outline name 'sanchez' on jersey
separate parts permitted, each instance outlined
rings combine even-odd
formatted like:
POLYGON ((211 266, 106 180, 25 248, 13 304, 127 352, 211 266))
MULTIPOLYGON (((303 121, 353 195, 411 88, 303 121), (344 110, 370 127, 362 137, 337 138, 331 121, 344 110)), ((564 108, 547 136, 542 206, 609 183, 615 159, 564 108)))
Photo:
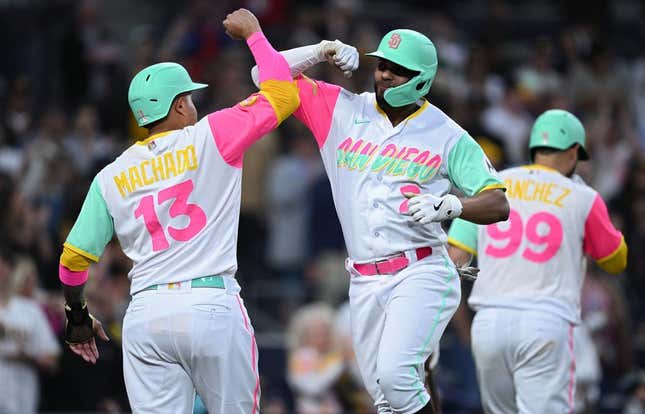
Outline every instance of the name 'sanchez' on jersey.
POLYGON ((507 189, 506 194, 508 197, 525 201, 536 201, 557 206, 558 207, 564 207, 563 202, 566 197, 570 194, 572 190, 554 183, 548 183, 536 181, 529 179, 519 179, 505 178, 504 183, 507 189))
POLYGON ((189 170, 196 170, 198 166, 195 147, 191 144, 184 148, 173 151, 166 152, 152 159, 143 161, 136 166, 132 166, 113 177, 114 181, 121 196, 124 197, 140 188, 171 177, 180 175, 189 170))

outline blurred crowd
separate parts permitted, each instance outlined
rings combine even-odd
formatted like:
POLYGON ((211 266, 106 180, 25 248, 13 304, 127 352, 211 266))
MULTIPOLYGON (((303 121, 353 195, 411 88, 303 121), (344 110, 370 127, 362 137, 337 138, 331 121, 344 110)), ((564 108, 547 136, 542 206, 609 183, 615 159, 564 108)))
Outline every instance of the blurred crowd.
MULTIPOLYGON (((578 413, 645 413, 645 305, 640 296, 645 289, 645 24, 645 4, 635 0, 586 2, 582 9, 577 2, 555 1, 465 0, 460 2, 337 0, 158 1, 150 0, 15 0, 0 2, 0 194, 4 213, 0 218, 0 412, 29 412, 29 406, 44 412, 129 412, 122 376, 120 342, 121 321, 129 301, 128 262, 113 240, 98 264, 92 267, 86 292, 91 311, 107 326, 111 341, 99 344, 100 361, 92 368, 70 353, 61 339, 64 326, 63 301, 57 276, 59 255, 94 174, 147 131, 136 126, 126 102, 129 79, 144 66, 164 60, 185 64, 194 80, 211 85, 193 95, 200 115, 237 103, 254 91, 250 77, 251 57, 242 43, 229 40, 220 26, 225 14, 242 5, 256 12, 271 42, 280 50, 337 38, 365 53, 376 48, 382 34, 395 27, 413 28, 427 34, 437 46, 440 70, 427 98, 475 136, 498 169, 527 163, 528 134, 535 117, 547 108, 564 108, 579 116, 586 128, 591 161, 580 164, 578 173, 607 200, 613 221, 622 231, 630 248, 628 270, 619 277, 609 276, 590 264, 582 293, 582 326, 578 349, 578 413)), ((238 253, 240 283, 258 335, 263 414, 367 414, 373 412, 355 365, 349 332, 344 243, 315 141, 307 130, 291 119, 251 148, 245 157, 238 253)), ((469 343, 470 311, 465 307, 458 312, 442 340, 438 377, 445 413, 481 413, 469 343)), ((350 80, 324 63, 307 74, 358 92, 373 90, 372 61, 362 55, 360 68, 350 80)), ((469 285, 463 284, 463 298, 467 298, 469 285)))

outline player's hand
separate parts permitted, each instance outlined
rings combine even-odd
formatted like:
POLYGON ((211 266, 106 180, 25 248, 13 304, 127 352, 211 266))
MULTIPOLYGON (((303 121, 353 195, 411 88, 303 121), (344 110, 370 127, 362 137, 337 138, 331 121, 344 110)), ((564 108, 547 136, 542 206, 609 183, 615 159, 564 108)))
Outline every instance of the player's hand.
POLYGON ((438 197, 428 193, 423 194, 403 193, 409 200, 407 214, 411 216, 416 223, 425 224, 432 222, 440 222, 448 219, 452 219, 460 216, 463 208, 462 204, 458 198, 452 194, 448 194, 442 197, 438 197))
POLYGON ((353 71, 357 70, 359 66, 359 55, 357 49, 338 40, 332 41, 323 40, 319 45, 320 53, 324 59, 342 71, 347 78, 351 77, 353 71))
POLYGON ((226 32, 231 38, 239 40, 248 39, 252 34, 261 30, 258 20, 254 14, 247 9, 241 8, 227 15, 226 19, 223 22, 226 32))
POLYGON ((477 278, 477 276, 480 270, 479 268, 470 266, 465 266, 463 267, 459 267, 458 266, 457 271, 461 280, 464 281, 471 282, 475 282, 477 278))
POLYGON ((105 332, 100 321, 90 314, 85 303, 74 305, 65 305, 66 320, 65 333, 65 341, 73 352, 81 357, 87 362, 95 364, 99 356, 98 350, 96 344, 95 335, 105 341, 109 341, 109 338, 105 332))

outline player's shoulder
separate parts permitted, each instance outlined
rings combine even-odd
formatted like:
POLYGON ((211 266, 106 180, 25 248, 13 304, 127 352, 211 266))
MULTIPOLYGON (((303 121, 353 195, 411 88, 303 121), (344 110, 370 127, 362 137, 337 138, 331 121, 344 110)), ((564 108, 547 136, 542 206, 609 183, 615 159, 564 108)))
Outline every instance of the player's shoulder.
POLYGON ((439 108, 428 101, 424 101, 416 117, 418 125, 426 128, 439 129, 454 139, 459 139, 468 132, 464 129, 448 115, 439 108))

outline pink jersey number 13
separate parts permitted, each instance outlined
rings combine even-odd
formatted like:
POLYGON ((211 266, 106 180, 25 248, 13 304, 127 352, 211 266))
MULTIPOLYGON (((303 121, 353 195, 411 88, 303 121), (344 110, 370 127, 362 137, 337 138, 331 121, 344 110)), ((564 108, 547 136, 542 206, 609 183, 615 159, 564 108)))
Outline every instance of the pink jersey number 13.
POLYGON ((485 253, 490 256, 497 258, 505 258, 514 254, 519 248, 524 237, 533 245, 545 245, 543 249, 535 250, 529 245, 522 252, 522 257, 532 262, 543 263, 551 259, 557 252, 561 245, 563 237, 562 225, 556 216, 547 212, 539 212, 530 216, 525 227, 521 216, 517 211, 511 209, 508 221, 503 223, 495 223, 486 227, 487 235, 491 238, 498 241, 509 240, 504 246, 498 247, 490 243, 486 246, 485 253), (541 235, 538 231, 538 226, 542 227, 541 235), (499 224, 508 228, 504 229, 499 224))
MULTIPOLYGON (((169 214, 171 218, 183 215, 188 216, 189 221, 187 226, 183 228, 176 228, 172 226, 168 226, 167 231, 172 238, 178 241, 187 241, 194 237, 201 230, 205 227, 207 219, 205 213, 198 205, 186 202, 194 187, 192 180, 188 180, 162 190, 157 195, 157 204, 162 204, 168 200, 173 199, 169 209, 169 214)), ((153 195, 148 195, 143 197, 134 213, 136 218, 143 217, 146 228, 151 236, 153 251, 165 250, 170 246, 162 225, 159 221, 155 208, 153 195)))

